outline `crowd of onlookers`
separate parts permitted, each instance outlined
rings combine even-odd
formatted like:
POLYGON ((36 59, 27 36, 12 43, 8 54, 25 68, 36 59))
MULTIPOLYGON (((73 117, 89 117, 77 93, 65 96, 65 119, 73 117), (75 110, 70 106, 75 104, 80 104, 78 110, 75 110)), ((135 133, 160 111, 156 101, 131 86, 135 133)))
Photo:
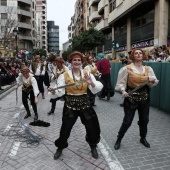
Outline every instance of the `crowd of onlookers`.
MULTIPOLYGON (((2 58, 0 52, 0 90, 3 90, 2 86, 12 84, 16 82, 16 78, 20 72, 21 68, 24 66, 30 66, 31 61, 29 60, 14 58, 2 58)), ((169 47, 168 47, 164 45, 161 46, 153 48, 151 51, 146 52, 146 54, 148 57, 148 62, 170 62, 170 51, 169 47)), ((128 56, 121 56, 120 58, 120 62, 125 65, 132 62, 128 58, 128 56)), ((130 52, 127 53, 130 55, 130 52)))
MULTIPOLYGON (((151 62, 170 62, 170 48, 164 45, 157 47, 155 47, 151 50, 147 52, 146 51, 147 59, 146 61, 151 62)), ((124 55, 120 56, 120 61, 123 62, 121 63, 125 65, 132 62, 133 61, 130 61, 128 56, 122 56, 124 55)), ((128 53, 130 56, 131 51, 129 51, 128 53)))
POLYGON ((0 53, 0 90, 3 90, 2 86, 14 84, 16 82, 16 78, 20 72, 20 69, 24 66, 29 64, 29 62, 27 61, 21 60, 23 59, 13 58, 2 58, 0 53))

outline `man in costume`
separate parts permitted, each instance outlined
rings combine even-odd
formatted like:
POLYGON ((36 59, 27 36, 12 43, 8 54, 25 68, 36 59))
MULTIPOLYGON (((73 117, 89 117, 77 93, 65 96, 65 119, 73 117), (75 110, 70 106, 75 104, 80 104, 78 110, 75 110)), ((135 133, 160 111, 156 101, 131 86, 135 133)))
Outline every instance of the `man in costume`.
POLYGON ((39 93, 37 82, 36 80, 30 72, 29 68, 25 66, 25 67, 22 68, 21 73, 19 73, 19 75, 16 80, 17 82, 16 90, 18 90, 19 84, 23 84, 22 89, 22 101, 27 113, 25 117, 23 118, 25 119, 31 116, 30 110, 28 104, 28 96, 30 96, 30 99, 33 110, 35 114, 34 119, 34 121, 37 121, 38 119, 37 106, 38 100, 37 96, 39 93))
MULTIPOLYGON (((55 61, 55 66, 52 72, 53 72, 52 80, 53 79, 55 79, 57 82, 58 77, 66 71, 70 70, 68 69, 69 68, 65 66, 64 61, 60 56, 56 56, 55 61)), ((49 115, 54 114, 55 109, 57 100, 61 99, 61 97, 56 97, 58 98, 53 99, 55 98, 51 98, 50 101, 52 105, 51 104, 51 109, 47 114, 49 115)))
POLYGON ((39 90, 42 95, 42 99, 45 99, 44 93, 44 89, 43 82, 44 81, 43 77, 45 74, 45 67, 43 63, 41 63, 40 56, 41 55, 37 55, 33 58, 35 58, 35 61, 31 63, 33 64, 30 65, 30 72, 34 74, 34 76, 37 81, 38 86, 39 90))

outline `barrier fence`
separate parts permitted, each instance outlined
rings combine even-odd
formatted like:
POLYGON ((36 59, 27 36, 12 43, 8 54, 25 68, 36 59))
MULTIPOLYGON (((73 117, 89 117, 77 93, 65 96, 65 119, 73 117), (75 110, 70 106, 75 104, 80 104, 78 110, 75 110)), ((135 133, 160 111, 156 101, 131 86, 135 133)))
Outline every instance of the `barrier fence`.
MULTIPOLYGON (((162 63, 148 62, 144 62, 145 65, 150 66, 151 66, 154 71, 156 76, 159 81, 158 85, 152 88, 150 94, 150 102, 151 106, 153 106, 157 108, 170 114, 170 63, 162 63)), ((123 66, 121 62, 111 62, 111 80, 112 86, 114 89, 117 81, 117 79, 118 73, 120 68, 123 66)))

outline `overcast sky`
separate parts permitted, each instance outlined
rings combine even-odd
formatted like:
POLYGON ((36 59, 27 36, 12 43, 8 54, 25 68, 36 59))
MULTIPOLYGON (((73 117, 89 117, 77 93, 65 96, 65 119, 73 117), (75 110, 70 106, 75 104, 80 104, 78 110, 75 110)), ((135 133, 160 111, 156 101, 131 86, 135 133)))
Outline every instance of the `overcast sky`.
POLYGON ((74 8, 76 0, 47 0, 47 20, 50 21, 55 21, 55 25, 58 25, 59 27, 59 33, 60 49, 61 49, 63 42, 64 44, 67 40, 68 42, 68 29, 67 31, 68 26, 71 22, 71 18, 74 14, 74 8))

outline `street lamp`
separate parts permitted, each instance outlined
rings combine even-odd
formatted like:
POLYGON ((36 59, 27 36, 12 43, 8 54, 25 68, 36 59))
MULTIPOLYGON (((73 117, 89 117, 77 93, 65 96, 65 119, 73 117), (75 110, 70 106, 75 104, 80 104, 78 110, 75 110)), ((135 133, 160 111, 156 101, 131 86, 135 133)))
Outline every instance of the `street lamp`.
POLYGON ((16 27, 15 29, 14 27, 13 31, 14 37, 15 35, 16 47, 16 56, 18 56, 18 33, 19 33, 16 27))

